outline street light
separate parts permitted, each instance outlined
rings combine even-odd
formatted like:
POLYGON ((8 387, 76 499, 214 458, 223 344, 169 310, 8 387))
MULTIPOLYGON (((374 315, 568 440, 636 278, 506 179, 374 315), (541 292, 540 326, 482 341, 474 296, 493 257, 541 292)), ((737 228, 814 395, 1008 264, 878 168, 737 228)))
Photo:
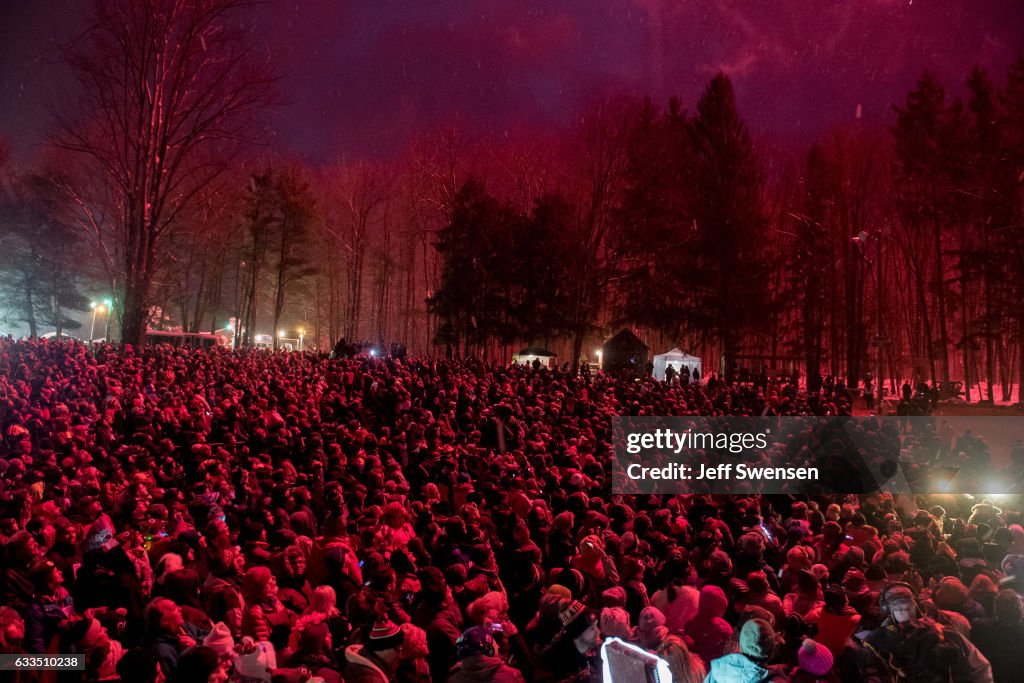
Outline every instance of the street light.
POLYGON ((90 329, 90 339, 89 337, 90 344, 94 339, 94 327, 97 313, 105 313, 109 306, 105 303, 90 302, 90 307, 92 310, 92 317, 90 329))
POLYGON ((596 350, 596 355, 598 362, 599 369, 601 369, 602 365, 602 359, 603 353, 601 349, 597 349, 599 350, 596 350))
POLYGON ((301 353, 302 349, 305 329, 300 327, 297 331, 299 336, 298 341, 298 349, 301 353))
POLYGON ((104 325, 104 340, 109 343, 110 337, 111 311, 112 313, 113 303, 110 298, 106 298, 103 300, 104 310, 106 317, 104 325))

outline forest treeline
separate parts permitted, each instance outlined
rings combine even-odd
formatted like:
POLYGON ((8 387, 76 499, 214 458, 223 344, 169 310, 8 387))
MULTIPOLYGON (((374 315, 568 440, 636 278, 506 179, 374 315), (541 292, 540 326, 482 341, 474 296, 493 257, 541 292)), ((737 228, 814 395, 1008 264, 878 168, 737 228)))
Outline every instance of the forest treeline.
POLYGON ((16 166, 0 147, 0 316, 29 334, 76 329, 93 300, 110 298, 121 339, 138 341, 146 327, 229 332, 239 345, 253 345, 257 334, 292 337, 301 329, 308 345, 329 348, 339 337, 402 342, 413 352, 507 358, 519 345, 556 345, 573 364, 620 325, 703 356, 706 368, 799 361, 812 387, 824 374, 861 381, 868 373, 894 378, 986 380, 983 398, 1009 400, 1013 385, 1024 382, 1024 59, 1000 75, 977 68, 960 84, 945 84, 925 72, 882 128, 852 118, 808 146, 772 147, 750 138, 728 77, 716 75, 695 104, 624 97, 598 102, 558 132, 519 132, 488 139, 455 124, 424 131, 395 159, 314 165, 268 152, 261 113, 275 105, 273 72, 252 54, 251 39, 222 20, 236 9, 234 0, 198 0, 172 16, 150 16, 155 6, 109 0, 91 32, 65 54, 80 82, 82 97, 61 116, 52 139, 31 163, 16 166), (174 42, 132 27, 155 22, 174 42), (202 39, 216 27, 216 47, 202 39))

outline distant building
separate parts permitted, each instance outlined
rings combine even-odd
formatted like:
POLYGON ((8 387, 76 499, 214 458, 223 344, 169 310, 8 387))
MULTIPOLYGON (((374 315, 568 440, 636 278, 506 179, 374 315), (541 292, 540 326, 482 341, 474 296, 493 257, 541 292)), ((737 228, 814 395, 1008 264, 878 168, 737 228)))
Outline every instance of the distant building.
POLYGON ((606 341, 602 347, 602 369, 606 372, 632 372, 639 375, 645 374, 650 355, 648 346, 628 329, 624 329, 606 341))

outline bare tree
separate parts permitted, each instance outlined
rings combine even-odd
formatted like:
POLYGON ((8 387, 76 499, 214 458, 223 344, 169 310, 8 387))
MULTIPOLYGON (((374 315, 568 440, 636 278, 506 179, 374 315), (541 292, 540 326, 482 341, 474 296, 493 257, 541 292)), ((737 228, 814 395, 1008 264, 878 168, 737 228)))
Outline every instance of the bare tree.
POLYGON ((279 339, 277 331, 281 322, 288 294, 294 287, 316 272, 315 268, 309 265, 308 251, 310 231, 315 213, 314 201, 307 181, 299 168, 290 166, 279 173, 276 184, 279 220, 277 224, 276 245, 276 259, 274 277, 273 324, 275 351, 278 347, 279 339))
POLYGON ((112 192, 112 224, 100 226, 120 247, 121 290, 118 294, 124 342, 140 342, 144 333, 153 277, 178 218, 204 186, 223 172, 226 144, 251 139, 255 114, 272 99, 272 79, 268 63, 253 59, 251 35, 233 16, 236 10, 251 4, 242 0, 96 0, 93 24, 64 54, 82 87, 80 111, 62 115, 57 145, 87 157, 92 175, 102 177, 112 192))
POLYGON ((569 324, 572 334, 571 368, 579 365, 584 340, 590 331, 602 305, 601 295, 605 290, 609 259, 615 256, 608 253, 609 233, 613 227, 613 216, 627 168, 629 134, 638 115, 640 104, 630 99, 619 99, 607 103, 584 116, 576 133, 575 158, 580 177, 573 198, 579 209, 575 236, 580 247, 571 268, 573 295, 569 324))
POLYGON ((386 218, 387 199, 390 191, 390 179, 384 168, 370 165, 358 164, 353 166, 335 169, 330 172, 327 181, 323 228, 342 249, 345 266, 345 294, 342 315, 344 335, 351 339, 357 337, 361 331, 359 323, 362 309, 365 262, 371 241, 377 229, 386 218))

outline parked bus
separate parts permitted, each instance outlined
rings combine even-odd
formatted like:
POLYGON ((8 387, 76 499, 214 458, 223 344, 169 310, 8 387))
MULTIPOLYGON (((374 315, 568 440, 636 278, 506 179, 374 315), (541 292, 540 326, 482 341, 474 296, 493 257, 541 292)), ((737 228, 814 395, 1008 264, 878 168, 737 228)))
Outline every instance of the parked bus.
POLYGON ((177 347, 202 348, 225 347, 230 346, 230 340, 227 336, 219 334, 166 331, 147 330, 144 341, 148 345, 168 344, 177 347))

